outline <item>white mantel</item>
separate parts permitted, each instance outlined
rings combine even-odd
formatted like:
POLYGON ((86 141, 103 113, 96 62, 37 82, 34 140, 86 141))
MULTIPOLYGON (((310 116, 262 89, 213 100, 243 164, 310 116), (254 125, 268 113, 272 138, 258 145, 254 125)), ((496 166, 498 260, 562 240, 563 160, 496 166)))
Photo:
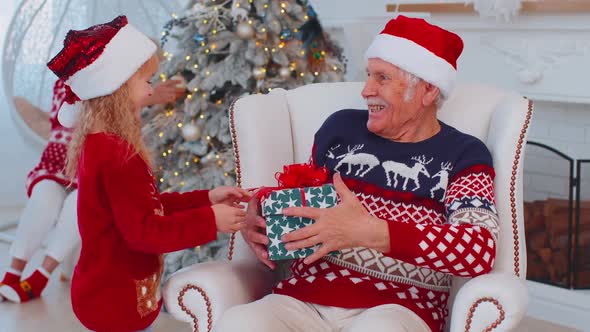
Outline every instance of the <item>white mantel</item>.
MULTIPOLYGON (((536 101, 558 101, 590 104, 590 87, 587 80, 590 75, 590 13, 578 15, 534 15, 520 16, 510 23, 501 22, 491 18, 482 18, 476 15, 432 15, 421 13, 404 13, 404 15, 428 18, 431 22, 456 32, 463 38, 465 45, 464 52, 459 61, 459 79, 463 80, 484 82, 515 90, 536 101)), ((315 0, 313 2, 323 25, 331 31, 341 42, 349 62, 348 80, 364 80, 364 64, 363 53, 373 38, 394 14, 386 12, 386 4, 396 2, 392 0, 346 1, 346 7, 341 0, 315 0)))

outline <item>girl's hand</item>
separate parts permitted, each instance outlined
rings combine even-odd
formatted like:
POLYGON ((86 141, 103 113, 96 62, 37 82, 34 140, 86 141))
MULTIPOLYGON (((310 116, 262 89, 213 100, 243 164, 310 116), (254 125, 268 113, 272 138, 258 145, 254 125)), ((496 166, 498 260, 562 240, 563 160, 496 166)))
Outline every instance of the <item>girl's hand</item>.
POLYGON ((240 208, 230 206, 223 204, 216 204, 212 206, 215 217, 215 221, 217 226, 218 231, 226 233, 232 233, 236 232, 240 230, 246 225, 244 221, 247 212, 240 208))
POLYGON ((153 93, 149 96, 142 100, 142 106, 161 105, 172 103, 176 102, 181 96, 183 96, 186 90, 186 87, 181 85, 183 82, 180 80, 175 79, 171 79, 164 82, 158 83, 153 87, 153 93))
POLYGON ((210 190, 208 195, 210 200, 212 204, 223 204, 231 206, 235 206, 242 202, 248 202, 251 198, 251 194, 247 191, 243 189, 235 187, 226 186, 222 186, 210 190))

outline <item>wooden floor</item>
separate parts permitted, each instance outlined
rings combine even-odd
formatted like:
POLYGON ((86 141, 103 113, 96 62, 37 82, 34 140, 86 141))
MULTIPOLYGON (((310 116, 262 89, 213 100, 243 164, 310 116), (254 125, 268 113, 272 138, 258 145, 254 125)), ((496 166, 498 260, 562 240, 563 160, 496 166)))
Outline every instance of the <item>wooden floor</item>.
MULTIPOLYGON (((0 303, 0 332, 22 332, 69 331, 74 332, 87 331, 79 322, 72 312, 70 299, 69 282, 63 282, 59 280, 59 273, 54 273, 41 299, 22 304, 14 304, 6 302, 0 303)), ((576 330, 556 325, 527 317, 516 331, 529 332, 572 332, 576 330)), ((174 320, 170 315, 163 313, 158 318, 154 324, 153 332, 187 332, 191 330, 188 324, 174 320)), ((6 270, 8 262, 8 244, 0 241, 0 274, 2 275, 6 270)), ((31 265, 41 260, 39 255, 33 258, 31 265)), ((24 274, 30 273, 28 268, 24 274)))
MULTIPOLYGON (((59 281, 59 274, 57 270, 52 276, 41 298, 33 301, 21 304, 15 304, 4 301, 0 305, 0 332, 60 332, 64 331, 71 332, 88 331, 77 319, 72 310, 70 297, 69 282, 59 281)), ((153 332, 190 332, 191 328, 188 324, 173 319, 169 314, 161 313, 153 327, 153 332)), ((9 244, 0 241, 0 279, 4 274, 8 265, 8 254, 9 244)), ((33 266, 42 259, 39 254, 32 259, 33 266)), ((25 271, 25 276, 32 271, 28 267, 25 271)))
MULTIPOLYGON (((7 332, 68 331, 76 332, 81 331, 89 331, 81 325, 72 312, 70 299, 69 284, 52 279, 52 283, 41 299, 18 305, 4 302, 0 304, 0 332, 7 332)), ((154 323, 153 332, 175 331, 190 332, 190 325, 177 321, 167 314, 162 313, 154 323)))

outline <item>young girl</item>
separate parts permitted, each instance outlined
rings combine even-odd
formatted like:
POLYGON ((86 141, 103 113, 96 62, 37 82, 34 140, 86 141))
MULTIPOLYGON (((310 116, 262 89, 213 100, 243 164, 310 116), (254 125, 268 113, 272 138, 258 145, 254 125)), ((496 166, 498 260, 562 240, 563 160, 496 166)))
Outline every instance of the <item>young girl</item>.
POLYGON ((68 154, 67 173, 78 178, 78 224, 82 242, 81 254, 72 279, 71 293, 74 312, 83 325, 92 330, 103 331, 135 331, 145 329, 156 319, 162 303, 159 287, 163 265, 162 254, 203 244, 215 239, 217 231, 234 232, 242 228, 245 212, 234 205, 249 199, 249 193, 237 188, 222 187, 207 191, 195 191, 183 194, 174 193, 159 194, 150 167, 150 156, 142 140, 139 112, 144 98, 153 92, 149 82, 158 67, 155 44, 128 23, 126 17, 120 16, 111 22, 94 26, 82 31, 70 31, 66 37, 63 50, 48 63, 48 67, 71 88, 71 93, 82 100, 60 110, 60 121, 77 123, 68 154), (76 104, 83 104, 79 110, 76 104))
MULTIPOLYGON (((0 302, 6 299, 16 303, 26 302, 39 297, 47 284, 50 275, 65 258, 71 255, 80 242, 76 216, 77 200, 77 180, 66 176, 65 171, 67 146, 71 139, 73 130, 60 124, 58 120, 58 112, 66 96, 66 87, 64 82, 58 79, 54 84, 51 110, 48 115, 48 120, 51 129, 47 145, 42 153, 40 162, 28 175, 25 183, 29 199, 18 224, 15 239, 10 248, 11 264, 0 283, 0 302), (42 264, 30 276, 23 280, 21 275, 35 251, 40 248, 44 239, 48 240, 42 264), (27 292, 22 299, 16 289, 22 287, 29 288, 35 292, 27 292)), ((142 106, 149 106, 174 102, 186 91, 184 86, 179 87, 180 81, 172 79, 155 85, 153 93, 143 100, 142 106)), ((162 53, 158 47, 158 54, 162 53)))

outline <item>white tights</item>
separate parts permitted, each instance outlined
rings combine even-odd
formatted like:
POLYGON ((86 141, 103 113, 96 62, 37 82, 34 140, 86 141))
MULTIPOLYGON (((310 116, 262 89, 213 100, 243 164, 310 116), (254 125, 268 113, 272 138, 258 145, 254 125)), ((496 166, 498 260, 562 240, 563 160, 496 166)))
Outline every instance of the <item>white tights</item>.
POLYGON ((40 248, 52 229, 52 236, 46 241, 46 255, 61 263, 80 242, 77 220, 77 190, 68 193, 65 187, 51 180, 42 180, 35 185, 17 227, 15 240, 10 249, 11 256, 28 262, 36 250, 40 248))

